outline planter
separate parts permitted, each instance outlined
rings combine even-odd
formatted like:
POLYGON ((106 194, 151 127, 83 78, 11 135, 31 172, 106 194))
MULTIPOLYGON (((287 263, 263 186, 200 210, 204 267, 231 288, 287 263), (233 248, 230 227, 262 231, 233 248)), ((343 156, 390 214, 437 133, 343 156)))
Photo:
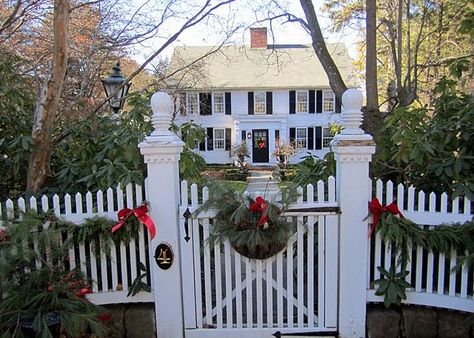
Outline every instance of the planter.
POLYGON ((262 245, 258 245, 254 246, 245 245, 237 246, 231 243, 231 246, 241 255, 253 259, 258 259, 263 260, 275 255, 286 247, 286 243, 273 242, 269 242, 262 245))

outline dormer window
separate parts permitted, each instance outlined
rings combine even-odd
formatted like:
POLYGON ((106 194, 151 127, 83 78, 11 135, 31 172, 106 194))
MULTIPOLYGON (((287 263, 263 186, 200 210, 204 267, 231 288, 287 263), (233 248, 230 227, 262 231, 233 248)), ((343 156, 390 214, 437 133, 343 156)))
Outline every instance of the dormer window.
POLYGON ((266 93, 264 92, 255 92, 254 95, 254 110, 255 114, 266 114, 266 93))
POLYGON ((199 94, 197 93, 187 93, 186 98, 186 107, 187 113, 188 115, 193 114, 199 114, 199 94))
POLYGON ((309 112, 308 111, 308 92, 306 91, 297 91, 296 94, 296 112, 301 113, 309 112))
POLYGON ((335 96, 333 92, 331 91, 323 91, 323 113, 333 113, 335 110, 335 96))

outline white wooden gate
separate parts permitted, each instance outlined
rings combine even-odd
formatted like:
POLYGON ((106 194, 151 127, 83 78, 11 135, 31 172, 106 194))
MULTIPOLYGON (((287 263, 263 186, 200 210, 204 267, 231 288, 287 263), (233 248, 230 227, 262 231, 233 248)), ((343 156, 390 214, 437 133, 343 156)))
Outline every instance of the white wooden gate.
MULTIPOLYGON (((276 255, 265 260, 250 259, 237 253, 228 242, 222 243, 211 243, 208 239, 213 216, 211 213, 189 218, 187 225, 185 218, 181 217, 181 245, 183 261, 182 267, 186 337, 271 337, 274 333, 311 332, 322 332, 335 333, 337 329, 337 260, 338 216, 334 209, 335 201, 313 202, 313 193, 309 203, 301 198, 294 211, 287 212, 286 216, 295 218, 297 225, 297 231, 290 239, 285 249, 276 255), (190 238, 186 241, 186 227, 190 238)), ((191 201, 188 205, 187 182, 182 183, 181 216, 188 208, 192 212, 198 205, 197 187, 192 185, 191 201)), ((206 187, 202 195, 207 196, 206 187)), ((330 185, 334 189, 333 179, 330 185)), ((320 186, 325 189, 322 181, 320 186)))

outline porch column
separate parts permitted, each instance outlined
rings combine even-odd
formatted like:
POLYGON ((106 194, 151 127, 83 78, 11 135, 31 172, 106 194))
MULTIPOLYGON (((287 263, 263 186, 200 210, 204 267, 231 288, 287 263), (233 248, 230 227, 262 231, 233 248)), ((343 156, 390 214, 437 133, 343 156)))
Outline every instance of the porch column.
POLYGON ((339 306, 338 323, 340 336, 344 338, 352 337, 356 338, 365 337, 366 301, 368 255, 368 221, 363 219, 368 215, 368 204, 371 192, 369 174, 369 163, 375 151, 375 144, 371 136, 365 133, 360 127, 362 120, 362 93, 355 89, 349 89, 343 94, 342 101, 343 108, 342 115, 343 131, 335 136, 331 146, 336 162, 336 176, 337 196, 341 210, 340 221, 339 254, 339 306))
MULTIPOLYGON (((184 337, 181 268, 178 231, 179 189, 179 172, 178 163, 183 147, 183 143, 175 134, 168 130, 171 122, 173 106, 172 99, 167 93, 157 92, 151 97, 151 105, 153 112, 152 122, 155 130, 138 145, 147 165, 148 175, 146 189, 147 193, 146 197, 150 204, 150 212, 157 229, 156 237, 150 242, 149 251, 151 262, 151 278, 155 301, 155 310, 157 333, 158 338, 173 337, 180 338, 184 337), (159 253, 155 253, 156 247, 162 243, 168 244, 174 256, 174 260, 169 268, 165 270, 159 267, 154 258, 159 253)), ((167 253, 165 258, 170 258, 167 253)))

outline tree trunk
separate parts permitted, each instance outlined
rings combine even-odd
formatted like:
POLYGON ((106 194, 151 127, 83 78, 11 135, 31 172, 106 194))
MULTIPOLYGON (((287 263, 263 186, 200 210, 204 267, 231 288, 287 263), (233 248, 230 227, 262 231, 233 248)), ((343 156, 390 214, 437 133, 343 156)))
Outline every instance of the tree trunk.
POLYGON ((301 5, 305 13, 306 20, 311 34, 313 48, 328 77, 331 88, 341 103, 342 95, 347 88, 332 58, 327 49, 314 8, 311 0, 300 0, 301 5))
POLYGON ((44 184, 46 179, 50 174, 50 160, 52 149, 52 134, 55 124, 57 116, 57 110, 61 94, 67 68, 68 50, 68 29, 70 5, 69 0, 55 0, 54 5, 54 20, 53 24, 54 36, 53 56, 50 74, 43 85, 41 91, 34 114, 34 122, 32 132, 32 151, 30 155, 27 177, 27 191, 35 193, 40 191, 44 184))
POLYGON ((377 61, 376 38, 376 0, 366 0, 366 74, 365 78, 366 84, 366 99, 367 97, 366 107, 364 111, 364 116, 363 129, 368 133, 373 135, 379 127, 381 123, 381 119, 379 110, 378 97, 377 74, 377 61))

